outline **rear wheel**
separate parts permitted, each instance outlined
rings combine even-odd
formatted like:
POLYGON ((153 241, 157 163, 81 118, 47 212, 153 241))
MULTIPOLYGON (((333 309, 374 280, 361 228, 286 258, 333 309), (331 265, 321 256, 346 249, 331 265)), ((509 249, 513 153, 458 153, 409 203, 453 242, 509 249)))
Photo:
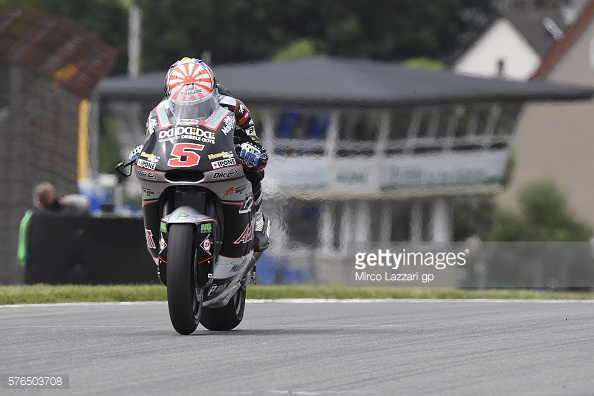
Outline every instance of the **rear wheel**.
POLYGON ((169 313, 172 324, 178 333, 186 335, 194 332, 200 321, 203 303, 203 289, 199 289, 197 285, 195 266, 196 266, 196 255, 193 241, 194 227, 190 224, 171 224, 169 231, 168 245, 167 284, 167 293, 169 313))
POLYGON ((231 299, 226 306, 218 308, 204 308, 201 316, 200 323, 206 328, 213 331, 226 331, 231 330, 240 324, 242 320, 245 306, 246 291, 245 287, 240 287, 231 299))

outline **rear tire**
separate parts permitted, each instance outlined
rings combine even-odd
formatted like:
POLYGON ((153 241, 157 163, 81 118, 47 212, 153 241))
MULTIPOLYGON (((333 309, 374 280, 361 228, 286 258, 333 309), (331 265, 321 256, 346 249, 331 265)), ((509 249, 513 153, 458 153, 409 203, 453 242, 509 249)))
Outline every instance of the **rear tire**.
POLYGON ((193 243, 194 226, 190 224, 170 224, 168 245, 167 284, 167 294, 170 319, 175 330, 179 333, 185 335, 193 333, 199 324, 203 303, 203 289, 198 289, 195 275, 196 255, 193 243))
POLYGON ((242 322, 245 305, 246 291, 245 287, 240 287, 230 300, 226 306, 218 308, 204 308, 201 316, 200 323, 209 330, 214 331, 226 331, 231 330, 238 326, 242 322))

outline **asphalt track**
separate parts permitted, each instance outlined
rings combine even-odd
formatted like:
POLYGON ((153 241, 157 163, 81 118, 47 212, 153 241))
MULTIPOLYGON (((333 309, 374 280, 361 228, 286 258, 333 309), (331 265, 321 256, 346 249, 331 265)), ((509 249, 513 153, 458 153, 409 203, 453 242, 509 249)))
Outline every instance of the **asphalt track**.
POLYGON ((407 300, 344 302, 247 302, 244 320, 236 330, 222 333, 210 332, 201 327, 191 336, 179 336, 170 325, 166 303, 36 305, 32 306, 0 306, 0 375, 69 375, 69 389, 7 389, 4 383, 0 395, 46 394, 175 395, 182 394, 205 395, 418 395, 583 395, 594 394, 594 302, 498 301, 413 301, 407 300))

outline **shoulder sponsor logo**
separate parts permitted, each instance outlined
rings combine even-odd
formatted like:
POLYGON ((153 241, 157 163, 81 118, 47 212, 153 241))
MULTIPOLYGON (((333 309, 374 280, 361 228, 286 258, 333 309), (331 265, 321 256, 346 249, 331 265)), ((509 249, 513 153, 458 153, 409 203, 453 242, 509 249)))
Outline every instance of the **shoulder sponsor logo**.
POLYGON ((227 159, 211 162, 212 166, 213 169, 217 169, 222 168, 227 166, 236 165, 236 162, 234 158, 227 158, 227 159))
POLYGON ((213 129, 218 127, 225 116, 226 115, 230 112, 222 107, 219 107, 204 123, 205 126, 209 128, 213 129))
POLYGON ((251 223, 248 223, 245 229, 242 233, 234 242, 234 244, 238 244, 247 243, 252 240, 253 236, 253 228, 251 223))
POLYGON ((245 130, 245 132, 248 136, 252 137, 256 137, 255 126, 251 125, 253 126, 251 126, 245 130))
POLYGON ((147 120, 146 128, 148 133, 154 133, 156 126, 157 128, 158 122, 157 124, 157 119, 151 116, 147 120))
POLYGON ((225 117, 224 121, 224 125, 221 131, 226 135, 232 130, 235 124, 233 115, 232 117, 230 114, 229 116, 225 117))

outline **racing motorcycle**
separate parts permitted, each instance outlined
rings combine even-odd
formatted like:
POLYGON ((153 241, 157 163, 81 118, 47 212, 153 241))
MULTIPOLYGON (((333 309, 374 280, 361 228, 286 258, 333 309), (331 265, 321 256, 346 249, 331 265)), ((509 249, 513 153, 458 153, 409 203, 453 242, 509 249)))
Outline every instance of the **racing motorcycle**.
POLYGON ((255 263, 262 253, 254 251, 254 199, 250 182, 245 177, 242 165, 235 151, 234 138, 235 118, 231 112, 219 107, 207 120, 174 120, 158 114, 158 123, 145 142, 137 159, 118 164, 115 169, 126 178, 134 172, 142 187, 142 201, 147 247, 157 265, 159 278, 166 287, 169 313, 173 327, 181 334, 192 334, 200 323, 209 330, 232 330, 243 320, 247 285, 250 280, 255 281, 255 263))

